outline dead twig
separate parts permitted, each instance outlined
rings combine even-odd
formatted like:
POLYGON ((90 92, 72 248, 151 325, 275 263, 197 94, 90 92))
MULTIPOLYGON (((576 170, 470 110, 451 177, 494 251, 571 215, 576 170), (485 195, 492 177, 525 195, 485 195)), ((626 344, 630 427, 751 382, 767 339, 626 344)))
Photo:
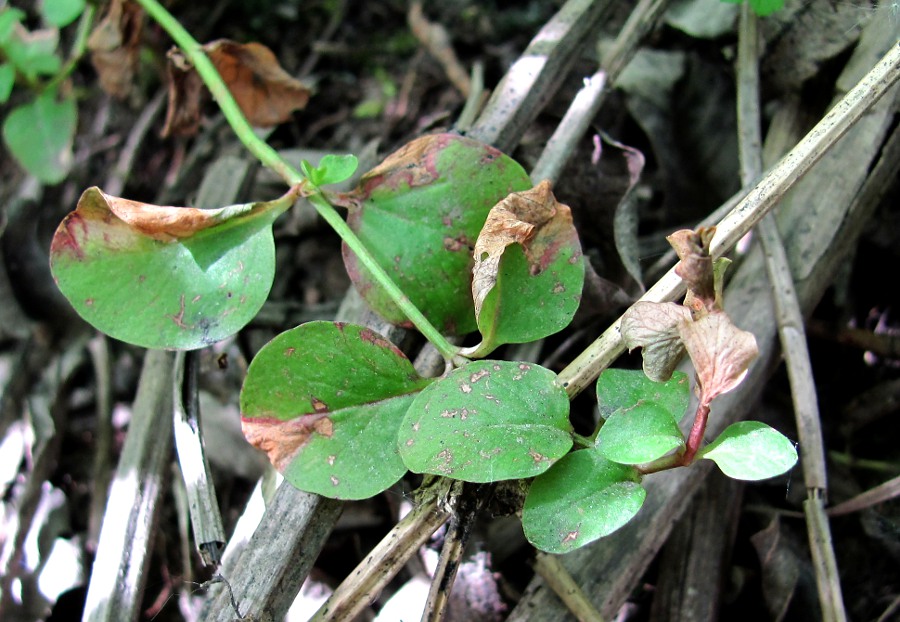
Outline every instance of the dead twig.
MULTIPOLYGON (((778 330, 790 381, 791 391, 800 440, 804 476, 808 497, 804 504, 810 544, 823 615, 826 620, 847 620, 829 525, 824 509, 827 484, 824 449, 816 391, 804 329, 804 324, 787 257, 773 213, 769 212, 756 227, 762 242, 777 320, 778 330)), ((744 4, 741 13, 738 52, 738 129, 742 182, 745 186, 761 174, 763 168, 760 117, 757 20, 750 6, 744 4)))

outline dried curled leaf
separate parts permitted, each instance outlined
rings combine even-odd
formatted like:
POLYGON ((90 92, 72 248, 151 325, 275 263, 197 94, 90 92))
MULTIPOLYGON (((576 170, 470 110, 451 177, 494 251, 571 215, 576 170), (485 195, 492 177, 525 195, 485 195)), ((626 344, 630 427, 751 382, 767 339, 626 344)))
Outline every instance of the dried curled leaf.
POLYGON ((709 245, 715 233, 715 227, 701 227, 697 231, 687 230, 679 230, 666 238, 675 250, 680 260, 675 269, 676 273, 685 281, 688 291, 684 304, 694 312, 695 316, 717 308, 714 279, 713 261, 709 254, 709 245))
POLYGON ((735 388, 746 376, 750 364, 758 355, 758 348, 754 335, 735 326, 724 311, 715 311, 696 320, 677 324, 677 329, 693 363, 701 390, 700 398, 702 403, 709 404, 714 398, 735 388))
POLYGON ((570 323, 580 303, 585 273, 579 238, 573 224, 570 208, 557 202, 547 180, 532 189, 510 194, 492 207, 475 243, 472 292, 478 326, 483 339, 471 354, 478 357, 484 356, 501 344, 534 341, 559 331, 570 323))
POLYGON ((139 63, 139 48, 144 12, 138 4, 129 0, 112 0, 105 16, 90 35, 87 46, 91 53, 91 61, 98 75, 102 89, 107 93, 119 99, 126 99, 133 91, 136 84, 134 77, 139 63))
POLYGON ((202 47, 220 74, 251 125, 265 127, 273 126, 287 121, 295 110, 303 109, 309 100, 310 89, 300 81, 295 79, 282 68, 274 54, 268 47, 256 42, 242 44, 223 39, 206 44, 202 47))
POLYGON ((167 55, 168 92, 167 113, 163 129, 161 133, 163 137, 174 136, 191 136, 197 133, 200 122, 200 113, 205 91, 201 78, 187 59, 177 48, 173 48, 167 55))
POLYGON ((551 190, 549 182, 545 180, 535 187, 526 191, 513 193, 492 208, 476 241, 474 251, 475 262, 472 287, 476 315, 480 314, 482 304, 486 296, 496 284, 500 260, 507 247, 513 244, 520 244, 525 252, 532 275, 542 271, 541 260, 546 249, 551 246, 563 227, 571 227, 571 212, 568 207, 557 202, 551 190))
POLYGON ((159 206, 109 195, 95 187, 85 192, 79 200, 78 209, 87 212, 101 214, 108 210, 132 228, 147 236, 160 241, 169 241, 190 236, 197 232, 215 225, 238 214, 236 210, 248 211, 249 205, 239 205, 213 209, 204 209, 185 207, 159 206))
MULTIPOLYGON (((310 89, 300 81, 295 79, 283 69, 270 49, 256 42, 241 44, 222 38, 204 45, 203 49, 219 73, 249 123, 258 127, 269 127, 287 121, 293 112, 304 108, 309 100, 310 89)), ((177 49, 168 54, 170 79, 169 94, 169 106, 164 134, 188 135, 196 132, 200 111, 202 84, 195 70, 185 56, 177 49)))
POLYGON ((637 347, 642 347, 643 369, 645 374, 654 381, 661 382, 669 380, 685 350, 679 328, 680 324, 691 322, 691 312, 684 306, 674 303, 637 302, 622 315, 621 332, 625 345, 630 351, 637 347))

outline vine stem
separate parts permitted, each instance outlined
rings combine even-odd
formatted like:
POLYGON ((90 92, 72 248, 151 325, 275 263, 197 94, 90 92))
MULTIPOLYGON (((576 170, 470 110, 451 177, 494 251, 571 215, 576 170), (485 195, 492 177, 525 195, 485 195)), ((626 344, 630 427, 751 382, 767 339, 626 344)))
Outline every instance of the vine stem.
MULTIPOLYGON (((271 169, 292 187, 307 181, 300 171, 292 167, 269 145, 256 135, 213 64, 197 41, 157 0, 137 0, 147 12, 171 37, 192 63, 203 81, 212 94, 227 121, 243 145, 265 166, 271 169)), ((317 189, 308 199, 321 217, 326 221, 357 256, 362 264, 412 323, 435 347, 447 361, 459 362, 459 349, 451 344, 427 319, 394 282, 330 203, 317 189)))

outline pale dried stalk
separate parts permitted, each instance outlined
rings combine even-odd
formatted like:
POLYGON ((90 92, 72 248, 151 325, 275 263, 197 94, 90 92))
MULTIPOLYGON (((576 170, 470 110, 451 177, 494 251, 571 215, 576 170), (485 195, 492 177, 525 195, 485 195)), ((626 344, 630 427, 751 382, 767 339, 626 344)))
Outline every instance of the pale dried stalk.
POLYGON ((173 431, 180 469, 184 482, 196 550, 205 565, 218 565, 226 539, 218 503, 210 472, 200 428, 199 391, 197 380, 199 362, 196 352, 178 352, 175 357, 173 392, 173 431))
POLYGON ((150 350, 146 355, 127 437, 109 495, 86 599, 83 618, 84 622, 114 622, 137 619, 146 576, 145 572, 151 551, 156 519, 167 475, 166 468, 171 458, 172 428, 168 414, 171 408, 172 353, 150 350))
POLYGON ((577 55, 583 48, 583 40, 599 23, 605 11, 612 3, 607 0, 568 0, 531 41, 526 49, 504 76, 493 92, 483 112, 467 136, 492 145, 504 152, 510 152, 518 143, 526 128, 549 100, 577 55))
POLYGON ((419 505, 396 525, 340 585, 309 621, 316 622, 351 620, 361 613, 427 540, 447 519, 447 514, 438 509, 436 496, 419 505))
MULTIPOLYGON (((768 172, 718 225, 710 250, 712 257, 720 257, 755 225, 782 197, 846 132, 900 77, 900 46, 894 45, 862 80, 835 105, 805 137, 768 172)), ((620 330, 620 317, 592 344, 558 375, 571 398, 585 388, 624 351, 620 330)), ((676 300, 684 291, 684 285, 673 268, 642 296, 641 301, 663 302, 676 300)))
POLYGON ((560 598, 572 614, 576 617, 579 622, 604 622, 603 616, 598 612, 569 572, 560 562, 557 556, 545 553, 539 551, 535 557, 534 570, 560 598))
MULTIPOLYGON (((827 489, 824 449, 816 391, 807 345, 803 319, 787 257, 773 213, 768 213, 756 227, 760 235, 775 308, 778 331, 789 377, 800 442, 804 476, 808 497, 804 504, 810 543, 823 618, 830 622, 842 622, 846 616, 828 519, 825 514, 823 498, 827 489)), ((759 109, 758 35, 756 17, 748 4, 743 4, 741 14, 738 50, 738 128, 742 183, 746 185, 761 174, 763 166, 759 109)))

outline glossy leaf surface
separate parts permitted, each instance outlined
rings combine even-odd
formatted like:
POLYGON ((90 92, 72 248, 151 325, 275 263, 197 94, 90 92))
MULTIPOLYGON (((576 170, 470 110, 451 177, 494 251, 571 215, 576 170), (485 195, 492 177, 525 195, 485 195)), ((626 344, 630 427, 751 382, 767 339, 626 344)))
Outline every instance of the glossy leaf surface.
POLYGON ((595 451, 587 449, 574 452, 563 458, 548 471, 534 479, 523 507, 522 523, 526 537, 536 548, 553 553, 566 553, 612 533, 632 519, 638 512, 647 494, 640 484, 640 476, 634 468, 608 461, 595 451))
POLYGON ((249 442, 265 452, 275 467, 297 488, 337 499, 362 499, 381 492, 397 481, 407 471, 397 451, 396 439, 403 416, 417 393, 431 382, 418 376, 407 358, 392 344, 374 331, 357 325, 317 321, 307 323, 281 334, 262 348, 250 365, 241 394, 242 429, 249 442))
POLYGON ((430 386, 416 397, 405 418, 398 438, 401 455, 407 466, 415 472, 436 474, 472 482, 486 482, 531 477, 545 471, 572 447, 571 426, 568 420, 569 402, 554 373, 535 364, 502 361, 482 360, 456 369, 430 386))
POLYGON ((203 347, 236 333, 256 315, 268 295, 274 275, 274 249, 271 224, 294 200, 288 195, 274 202, 247 204, 209 210, 156 206, 113 197, 93 187, 84 192, 75 211, 69 214, 58 227, 51 246, 51 270, 60 289, 81 316, 99 330, 122 341, 149 348, 168 349, 193 349, 203 347))
POLYGON ((682 372, 674 372, 670 380, 663 382, 651 381, 642 371, 611 368, 602 372, 597 381, 596 387, 598 402, 598 408, 602 417, 606 419, 617 410, 630 408, 644 401, 651 401, 660 404, 678 421, 683 416, 689 404, 690 394, 689 378, 682 372))
POLYGON ((659 403, 643 400, 629 408, 620 409, 611 414, 600 430, 597 437, 597 449, 606 458, 618 463, 635 465, 649 462, 661 457, 684 444, 683 436, 672 413, 659 403))
POLYGON ((798 455, 793 443, 786 437, 766 424, 754 421, 746 421, 733 424, 724 430, 714 442, 698 452, 698 456, 714 461, 725 474, 733 478, 743 480, 759 480, 777 476, 792 468, 797 461, 798 455))

